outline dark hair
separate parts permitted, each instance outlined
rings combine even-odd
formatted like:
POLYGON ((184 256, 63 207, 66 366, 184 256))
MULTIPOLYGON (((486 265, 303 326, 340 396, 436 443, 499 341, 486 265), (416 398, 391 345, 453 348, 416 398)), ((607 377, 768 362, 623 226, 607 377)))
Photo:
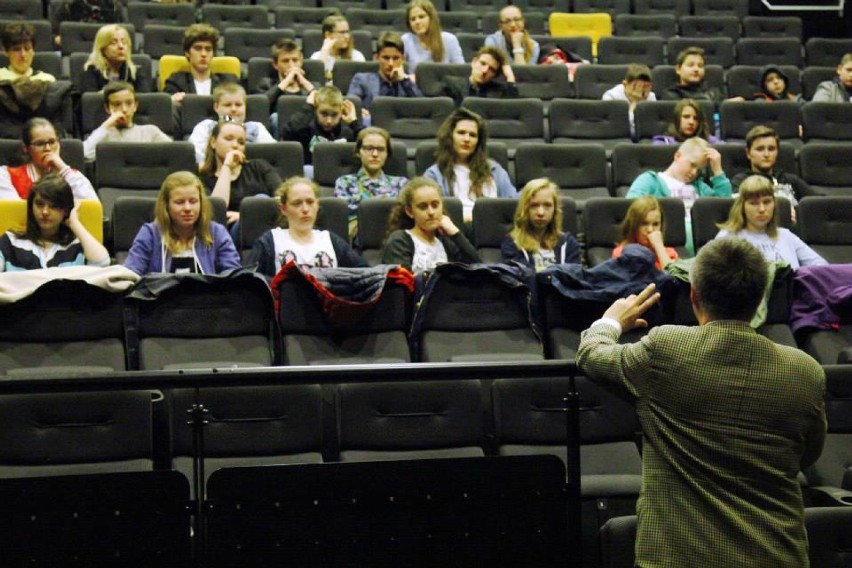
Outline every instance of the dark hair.
MULTIPOLYGON (((40 245, 43 241, 42 232, 33 213, 33 204, 36 198, 40 197, 49 203, 52 207, 56 207, 64 211, 63 220, 67 219, 74 206, 74 199, 72 189, 65 179, 57 173, 49 173, 33 184, 27 199, 27 210, 25 231, 17 236, 30 240, 40 245)), ((76 238, 73 232, 63 223, 59 226, 56 243, 63 245, 68 245, 76 238)))
POLYGON ((204 23, 191 24, 184 32, 183 41, 183 47, 184 53, 190 51, 192 45, 200 41, 209 41, 213 45, 214 55, 220 36, 219 31, 214 27, 204 23))
POLYGON ((707 122, 703 108, 699 103, 692 99, 682 99, 675 104, 673 115, 673 122, 669 125, 667 133, 675 138, 676 141, 681 142, 686 140, 680 130, 680 125, 682 114, 687 107, 691 107, 695 110, 698 127, 693 137, 698 137, 707 140, 710 135, 710 128, 707 122))
POLYGON ((487 139, 488 135, 487 122, 478 114, 465 108, 457 108, 444 121, 438 130, 437 137, 438 146, 436 150, 436 160, 439 170, 447 181, 447 186, 452 188, 455 178, 454 170, 455 164, 455 152, 453 142, 453 133, 456 126, 459 122, 466 120, 476 123, 478 128, 478 136, 476 145, 468 160, 468 166, 470 170, 470 189, 472 194, 478 197, 482 195, 482 188, 492 180, 487 151, 487 139))
POLYGON ((726 237, 719 239, 714 239, 700 249, 691 269, 691 284, 696 294, 699 306, 712 320, 729 319, 750 321, 762 299, 768 280, 768 272, 764 258, 760 251, 747 240, 734 237, 726 237))
POLYGON ((691 46, 686 48, 678 53, 676 60, 676 67, 682 66, 685 61, 687 57, 694 55, 699 56, 704 60, 705 58, 705 49, 695 46, 691 46))
POLYGON ((302 53, 301 48, 294 40, 287 38, 280 39, 272 46, 271 51, 273 60, 277 60, 278 56, 283 52, 287 53, 296 52, 302 53))
POLYGON ((383 49, 388 48, 397 49, 402 55, 405 52, 404 43, 400 35, 396 32, 384 32, 378 38, 375 52, 377 54, 383 49))
POLYGON ((482 55, 490 55, 497 63, 498 68, 497 71, 497 75, 502 75, 502 69, 507 63, 507 55, 505 51, 495 46, 487 45, 481 47, 476 51, 470 61, 472 61, 482 55))
POLYGON ((4 50, 8 50, 27 42, 32 43, 34 49, 36 45, 36 34, 34 26, 25 22, 13 22, 4 26, 0 35, 0 41, 2 43, 4 50))
POLYGON ((103 101, 105 106, 109 106, 109 100, 110 96, 117 93, 125 90, 133 93, 134 101, 137 100, 135 89, 133 85, 127 82, 121 81, 112 81, 103 88, 103 101))

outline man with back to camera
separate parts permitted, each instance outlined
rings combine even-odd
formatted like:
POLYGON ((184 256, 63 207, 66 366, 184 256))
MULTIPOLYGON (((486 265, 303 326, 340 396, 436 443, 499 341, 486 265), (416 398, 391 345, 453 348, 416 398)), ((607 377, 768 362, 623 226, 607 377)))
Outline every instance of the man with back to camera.
POLYGON ((634 402, 643 432, 643 484, 637 506, 636 567, 668 566, 801 568, 809 565, 802 495, 796 473, 820 457, 826 431, 824 370, 814 359, 797 349, 773 343, 748 326, 767 284, 768 272, 761 253, 748 242, 734 237, 713 240, 701 249, 692 268, 690 298, 699 326, 657 326, 638 343, 618 345, 620 334, 648 323, 640 317, 660 299, 651 284, 639 294, 618 300, 583 333, 577 356, 578 367, 594 381, 618 390, 634 402))

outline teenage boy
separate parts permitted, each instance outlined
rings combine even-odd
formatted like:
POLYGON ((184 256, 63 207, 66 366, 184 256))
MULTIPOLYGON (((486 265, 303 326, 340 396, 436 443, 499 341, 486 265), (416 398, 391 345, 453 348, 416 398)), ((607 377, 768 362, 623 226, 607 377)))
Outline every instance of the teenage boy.
POLYGON ((635 133, 635 126, 634 113, 636 105, 640 102, 647 101, 656 101, 656 94, 652 91, 651 70, 647 65, 641 64, 630 64, 627 69, 626 75, 621 83, 606 91, 601 98, 604 100, 619 100, 629 102, 629 120, 631 129, 631 133, 635 133))
POLYGON ((693 46, 682 50, 676 58, 675 71, 678 77, 677 85, 666 90, 663 96, 663 100, 679 100, 687 98, 701 101, 702 100, 712 101, 717 103, 727 100, 738 102, 746 101, 743 97, 736 97, 725 100, 722 92, 715 88, 709 88, 705 83, 705 53, 702 48, 693 46))
POLYGON ((239 83, 239 77, 232 74, 213 74, 211 70, 212 61, 220 35, 217 29, 207 24, 192 24, 185 30, 183 40, 184 53, 190 64, 190 71, 173 73, 166 81, 164 91, 172 95, 172 100, 177 103, 181 102, 187 94, 193 94, 210 95, 217 86, 224 82, 232 82, 239 83))
POLYGON ((467 78, 452 76, 444 76, 444 87, 443 94, 452 98, 455 102, 456 106, 460 106, 462 101, 466 97, 476 97, 506 99, 517 98, 519 96, 512 67, 508 65, 505 52, 493 46, 483 46, 474 55, 471 61, 471 75, 467 78))
POLYGON ((776 167, 779 151, 779 139, 775 130, 766 126, 759 125, 752 128, 746 135, 746 155, 750 163, 750 169, 735 175, 732 180, 733 191, 737 192, 741 183, 748 177, 756 174, 771 180, 775 189, 776 195, 787 198, 794 208, 803 197, 821 194, 811 189, 805 181, 776 167))
POLYGON ((686 214, 687 250, 694 255, 690 216, 691 206, 698 197, 730 197, 732 193, 731 183, 722 168, 721 154, 700 137, 692 137, 683 142, 675 153, 672 163, 663 172, 647 171, 638 176, 632 184, 626 196, 632 198, 648 195, 659 198, 664 197, 677 197, 684 202, 686 214), (712 173, 709 183, 703 180, 701 174, 708 164, 712 173))
MULTIPOLYGON (((290 116, 283 126, 282 139, 298 141, 303 147, 304 164, 311 165, 314 147, 321 142, 353 142, 361 128, 354 104, 345 98, 339 89, 333 86, 323 86, 309 94, 304 105, 290 116)), ((312 174, 312 169, 306 167, 306 174, 312 174)))
POLYGON ((26 77, 31 81, 53 82, 56 80, 54 76, 42 71, 35 71, 32 67, 35 51, 35 28, 29 23, 13 22, 4 26, 0 35, 0 40, 9 62, 8 67, 0 67, 0 81, 8 81, 13 82, 26 77))
MULTIPOLYGON (((244 124, 246 131, 246 142, 251 143, 272 143, 276 141, 262 123, 254 121, 246 122, 247 95, 243 87, 237 83, 225 82, 214 89, 213 94, 214 101, 213 109, 220 120, 231 120, 244 124)), ((195 126, 188 140, 193 143, 197 163, 202 165, 209 143, 211 133, 215 126, 217 121, 212 119, 204 119, 195 126)))
POLYGON ((375 59, 379 64, 379 71, 356 73, 352 78, 348 91, 348 96, 358 96, 362 102, 362 114, 366 119, 372 106, 373 99, 378 96, 395 97, 421 97, 422 93, 412 79, 410 75, 406 74, 404 67, 404 46, 401 36, 395 32, 385 32, 378 39, 375 59))
POLYGON ((155 125, 150 124, 140 125, 134 123, 134 116, 138 109, 138 102, 133 85, 126 82, 114 81, 106 85, 103 90, 104 109, 108 116, 106 120, 90 134, 83 144, 84 150, 84 157, 89 160, 96 159, 96 148, 99 143, 105 141, 128 142, 168 142, 172 140, 155 125))
POLYGON ((511 5, 502 8, 499 13, 499 30, 487 36, 484 45, 498 48, 507 53, 512 52, 512 63, 517 64, 537 64, 540 56, 540 44, 533 39, 525 28, 525 21, 519 6, 511 5))
POLYGON ((836 70, 837 76, 831 80, 821 82, 818 86, 812 100, 816 102, 852 102, 852 52, 844 54, 836 70))

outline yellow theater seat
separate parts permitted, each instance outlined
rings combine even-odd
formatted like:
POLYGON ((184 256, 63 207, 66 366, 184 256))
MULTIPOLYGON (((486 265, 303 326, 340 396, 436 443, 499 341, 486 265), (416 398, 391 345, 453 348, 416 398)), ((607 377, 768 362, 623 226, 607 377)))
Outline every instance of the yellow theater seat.
MULTIPOLYGON (((164 55, 159 62, 159 67, 158 76, 159 90, 163 91, 166 81, 171 74, 178 72, 190 72, 190 67, 188 59, 182 55, 164 55)), ((232 74, 239 78, 241 77, 241 68, 239 58, 231 56, 215 56, 211 62, 211 71, 213 74, 220 73, 227 73, 232 74)))
POLYGON ((580 36, 590 37, 592 44, 592 56, 597 58, 597 44, 601 37, 612 35, 612 20, 609 13, 586 13, 578 14, 572 13, 552 12, 549 17, 549 28, 551 36, 561 37, 580 36))
MULTIPOLYGON (((0 235, 9 230, 18 231, 23 231, 26 225, 26 200, 0 200, 0 235)), ((101 202, 93 199, 89 199, 80 201, 80 208, 78 212, 81 221, 86 228, 99 242, 103 244, 103 211, 101 202)))

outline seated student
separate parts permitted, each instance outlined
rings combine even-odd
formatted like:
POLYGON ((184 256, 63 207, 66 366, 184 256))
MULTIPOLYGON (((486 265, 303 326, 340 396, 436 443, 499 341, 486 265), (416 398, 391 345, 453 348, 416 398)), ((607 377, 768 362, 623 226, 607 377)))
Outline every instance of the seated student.
POLYGON ((558 187, 546 177, 529 181, 521 191, 514 217, 514 227, 501 244, 501 253, 503 262, 516 261, 539 271, 554 264, 581 263, 580 246, 573 235, 561 230, 563 216, 558 194, 558 187))
POLYGON ((631 133, 635 133, 635 126, 634 113, 636 105, 640 102, 647 101, 656 101, 656 94, 652 91, 651 74, 650 68, 646 65, 642 64, 630 64, 627 69, 624 79, 621 83, 606 91, 602 96, 602 100, 619 100, 629 102, 629 118, 631 129, 631 133))
MULTIPOLYGON (((213 110, 219 116, 219 121, 226 120, 238 122, 244 125, 246 134, 246 141, 250 143, 275 143, 276 141, 262 123, 254 121, 246 121, 247 96, 243 87, 237 83, 227 82, 216 87, 213 92, 213 110)), ((197 163, 203 163, 206 151, 209 144, 211 133, 218 121, 211 119, 204 119, 195 126, 188 139, 195 148, 195 155, 197 163)))
POLYGON ((396 32, 385 32, 378 38, 375 59, 379 64, 379 71, 357 73, 353 76, 348 89, 348 96, 358 96, 362 102, 362 116, 369 117, 369 111, 372 107, 373 99, 378 96, 395 97, 422 97, 422 93, 410 75, 406 74, 404 67, 404 47, 401 37, 396 32))
POLYGON ((694 254, 691 230, 690 215, 692 205, 697 198, 706 196, 731 197, 731 183, 722 169, 721 155, 702 138, 694 137, 682 142, 675 154, 672 162, 664 172, 647 171, 636 178, 627 193, 628 198, 650 195, 656 197, 677 197, 684 202, 686 214, 687 249, 694 254), (708 164, 712 173, 709 183, 704 181, 700 174, 708 164))
POLYGON ((87 23, 96 23, 100 24, 122 22, 123 20, 122 8, 125 3, 118 0, 68 0, 60 4, 55 11, 51 20, 54 42, 57 48, 61 47, 61 38, 59 34, 60 24, 65 21, 87 23))
POLYGON ((464 63, 464 59, 459 41, 455 35, 442 31, 437 10, 431 0, 411 0, 406 8, 406 21, 409 32, 402 35, 405 48, 404 51, 409 73, 415 73, 417 65, 421 62, 428 61, 442 63, 464 63))
POLYGON ((294 140, 300 142, 303 148, 304 164, 312 164, 312 152, 317 143, 341 141, 353 142, 361 128, 354 104, 343 96, 339 89, 333 86, 324 86, 308 95, 304 105, 290 116, 283 126, 282 140, 294 140))
POLYGON ((172 100, 177 103, 181 102, 187 94, 211 95, 216 87, 225 82, 239 83, 240 78, 232 74, 213 74, 211 68, 212 61, 220 37, 219 30, 207 24, 200 23, 191 25, 184 31, 183 44, 184 53, 190 63, 190 72, 176 72, 169 76, 164 86, 164 91, 172 95, 172 100))
POLYGON ((795 208, 800 200, 809 195, 820 195, 820 193, 810 188, 806 182, 797 176, 786 172, 777 167, 777 161, 779 153, 779 139, 775 130, 766 126, 759 125, 752 128, 746 135, 746 155, 750 163, 750 170, 736 174, 731 181, 733 193, 738 192, 741 184, 747 177, 757 174, 762 176, 771 182, 775 189, 776 195, 786 197, 790 202, 795 217, 795 208))
POLYGON ((444 88, 443 95, 452 98, 457 106, 461 105, 462 100, 466 97, 498 98, 499 99, 518 98, 518 91, 513 70, 506 62, 506 54, 498 48, 489 46, 483 46, 474 55, 471 61, 471 75, 467 78, 447 75, 443 79, 444 88))
POLYGON ((200 176, 206 188, 212 196, 223 199, 227 208, 227 221, 233 241, 239 246, 239 228, 240 204, 245 197, 260 195, 271 196, 282 182, 278 173, 267 161, 260 159, 246 160, 245 147, 247 137, 245 125, 235 121, 220 121, 214 125, 206 147, 205 156, 200 169, 200 176))
POLYGON ((436 162, 424 172, 424 176, 437 182, 445 196, 454 196, 461 199, 464 210, 464 223, 472 223, 472 213, 474 202, 478 197, 517 197, 517 191, 504 168, 494 160, 489 159, 487 149, 487 124, 481 116, 465 108, 459 108, 449 115, 442 124, 437 135, 438 147, 436 151, 436 162))
MULTIPOLYGON (((664 100, 679 100, 688 98, 700 101, 712 101, 720 104, 724 98, 723 94, 717 89, 708 87, 705 83, 705 53, 702 48, 693 46, 680 51, 676 59, 675 70, 678 77, 677 85, 666 90, 662 98, 664 100)), ((735 97, 727 100, 742 102, 746 99, 742 97, 735 97)))
POLYGON ((134 124, 134 117, 138 107, 138 103, 133 85, 120 81, 115 81, 106 85, 103 90, 104 108, 108 117, 99 127, 92 131, 84 143, 84 155, 86 159, 92 160, 96 158, 96 147, 101 142, 168 142, 173 140, 154 124, 140 125, 134 124))
POLYGON ((480 262, 477 252, 462 232, 444 212, 441 188, 431 179, 419 177, 411 180, 400 193, 396 203, 389 216, 388 225, 388 234, 383 249, 382 264, 398 264, 416 274, 432 270, 439 264, 450 262, 460 262, 473 263, 480 262))
POLYGON ((485 45, 495 47, 507 53, 512 52, 512 62, 519 65, 530 64, 537 64, 540 56, 540 45, 533 39, 525 28, 525 20, 519 7, 515 5, 509 5, 502 8, 499 12, 499 30, 487 36, 485 40, 485 45))
POLYGON ((669 124, 666 134, 656 135, 652 138, 652 144, 664 145, 678 144, 692 137, 699 137, 711 144, 716 144, 721 142, 716 136, 711 133, 711 129, 706 119, 703 108, 699 103, 691 99, 681 99, 675 106, 673 114, 673 121, 669 124))
POLYGON ((377 197, 396 197, 408 180, 402 176, 392 176, 384 173, 383 168, 392 151, 390 134, 384 129, 376 127, 366 127, 358 133, 355 151, 361 166, 357 173, 340 176, 335 183, 334 196, 347 200, 349 213, 349 230, 350 238, 354 238, 357 232, 357 216, 358 208, 362 200, 377 197))
POLYGON ((132 40, 125 28, 117 24, 109 24, 101 27, 96 34, 92 51, 85 64, 82 88, 83 92, 101 91, 109 82, 118 81, 132 84, 136 92, 149 92, 151 88, 150 70, 144 66, 138 66, 133 63, 131 55, 132 51, 132 40))
POLYGON ((319 60, 324 62, 327 82, 331 80, 334 65, 337 60, 366 61, 365 57, 362 52, 354 48, 349 23, 343 15, 338 13, 327 16, 322 22, 322 31, 324 40, 320 50, 311 54, 310 59, 319 60))
POLYGON ((187 171, 178 171, 167 176, 160 189, 155 206, 155 220, 143 225, 134 240, 124 266, 140 275, 152 273, 185 273, 214 274, 241 267, 239 255, 225 227, 213 221, 213 211, 201 182, 195 174, 187 171))
POLYGON ((301 49, 297 43, 291 39, 284 38, 277 41, 272 48, 272 66, 275 71, 275 80, 271 77, 265 77, 258 82, 255 92, 265 94, 269 101, 271 133, 277 140, 280 136, 278 116, 276 111, 278 100, 281 96, 306 96, 319 87, 307 79, 303 66, 303 57, 301 49))
POLYGON ((258 262, 258 272, 272 278, 283 266, 292 261, 302 268, 367 267, 366 263, 349 245, 346 240, 329 230, 318 230, 314 228, 319 210, 319 188, 313 181, 303 177, 291 177, 279 186, 275 194, 279 204, 281 226, 266 231, 254 243, 252 249, 252 258, 258 262))
POLYGON ((760 250, 767 262, 786 262, 795 270, 801 266, 820 265, 828 264, 826 260, 816 253, 797 236, 788 229, 779 227, 776 193, 770 180, 760 175, 753 175, 746 178, 740 185, 739 193, 731 208, 728 220, 719 226, 720 230, 716 238, 721 238, 733 235, 747 240, 760 250))
POLYGON ((84 226, 78 217, 78 206, 74 202, 74 196, 68 182, 56 173, 50 173, 38 180, 33 186, 27 198, 26 227, 21 233, 8 231, 0 237, 0 272, 80 265, 108 266, 110 262, 109 252, 84 226))
POLYGON ((812 98, 813 102, 852 102, 852 52, 845 54, 842 58, 836 69, 837 76, 831 80, 824 81, 819 84, 812 98))
POLYGON ((27 199, 34 183, 51 172, 57 172, 70 185, 75 200, 86 199, 99 199, 91 183, 84 174, 68 165, 60 155, 61 143, 54 127, 48 120, 39 117, 28 120, 24 125, 21 133, 22 139, 22 157, 24 164, 17 166, 0 166, 0 199, 27 199))
POLYGON ((7 81, 14 82, 26 78, 32 81, 53 82, 57 79, 51 74, 41 71, 37 71, 31 68, 35 53, 36 30, 31 24, 23 22, 12 22, 3 26, 0 36, 0 42, 8 59, 8 66, 0 68, 0 81, 7 81))
POLYGON ((620 257, 625 246, 632 244, 638 244, 651 250, 656 255, 655 268, 662 270, 679 256, 674 248, 665 246, 664 242, 665 226, 663 211, 657 199, 651 196, 644 196, 633 200, 620 227, 620 241, 613 251, 612 258, 620 257))
POLYGON ((761 90, 755 93, 752 98, 755 100, 771 102, 778 101, 789 101, 802 102, 801 95, 792 94, 789 90, 789 79, 785 73, 777 66, 773 65, 768 65, 761 68, 759 73, 760 79, 759 83, 761 90))

